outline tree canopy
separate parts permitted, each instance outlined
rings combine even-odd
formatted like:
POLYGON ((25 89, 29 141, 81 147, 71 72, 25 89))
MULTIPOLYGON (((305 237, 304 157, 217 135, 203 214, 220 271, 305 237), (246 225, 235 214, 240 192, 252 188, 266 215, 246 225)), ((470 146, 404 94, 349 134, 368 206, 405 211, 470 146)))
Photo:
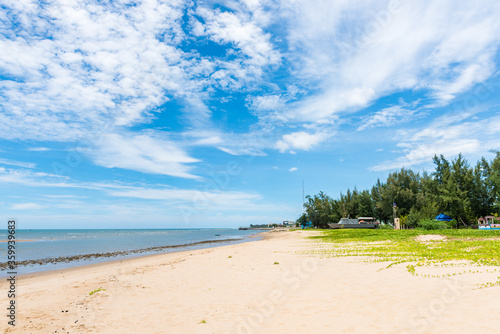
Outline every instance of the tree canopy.
POLYGON ((500 212, 500 152, 496 152, 496 156, 491 162, 482 157, 473 167, 460 153, 453 161, 449 161, 442 155, 433 157, 435 168, 431 174, 424 171, 421 175, 410 169, 404 168, 389 174, 384 183, 379 178, 374 186, 369 190, 348 189, 337 198, 333 199, 321 191, 316 195, 306 197, 307 201, 304 205, 305 212, 297 221, 303 224, 310 221, 314 227, 325 228, 328 223, 337 223, 342 217, 351 218, 362 216, 372 216, 382 222, 392 222, 394 202, 396 215, 402 218, 405 224, 410 227, 415 227, 420 220, 432 219, 441 212, 450 216, 461 226, 469 226, 476 223, 476 218, 500 212))

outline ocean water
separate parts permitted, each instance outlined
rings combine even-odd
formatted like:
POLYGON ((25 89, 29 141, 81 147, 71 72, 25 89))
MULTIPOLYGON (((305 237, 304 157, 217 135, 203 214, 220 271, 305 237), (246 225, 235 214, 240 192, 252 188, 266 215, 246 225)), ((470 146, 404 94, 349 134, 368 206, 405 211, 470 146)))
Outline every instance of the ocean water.
MULTIPOLYGON (((79 230, 75 229, 55 230, 26 230, 18 229, 16 233, 16 261, 39 260, 50 258, 56 258, 99 253, 125 252, 143 250, 142 252, 133 252, 110 257, 92 258, 51 263, 19 265, 17 269, 18 274, 30 273, 47 270, 58 269, 94 263, 127 258, 148 254, 172 252, 193 249, 205 248, 244 242, 259 239, 251 237, 258 233, 250 230, 226 229, 127 229, 79 230), (195 245, 190 244, 206 241, 214 241, 234 238, 233 241, 213 243, 206 243, 195 245), (177 246, 186 245, 185 247, 167 248, 161 248, 156 250, 146 249, 154 247, 177 246)), ((7 262, 7 242, 0 242, 0 263, 7 262)), ((0 230, 0 241, 5 241, 7 237, 7 230, 0 230)), ((6 276, 6 270, 0 270, 0 276, 6 276)))

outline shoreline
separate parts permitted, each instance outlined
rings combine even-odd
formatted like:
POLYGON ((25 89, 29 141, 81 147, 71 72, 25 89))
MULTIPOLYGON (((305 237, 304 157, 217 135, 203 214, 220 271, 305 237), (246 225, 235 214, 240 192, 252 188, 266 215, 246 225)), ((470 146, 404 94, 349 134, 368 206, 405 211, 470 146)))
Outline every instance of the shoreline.
MULTIPOLYGON (((201 249, 147 255, 138 257, 25 275, 17 279, 19 290, 16 328, 7 327, 5 318, 0 328, 5 328, 4 333, 101 333, 105 334, 120 333, 180 333, 274 334, 279 333, 471 333, 496 333, 500 325, 500 319, 485 311, 496 309, 497 299, 492 295, 500 293, 500 287, 473 289, 476 283, 500 274, 485 266, 477 273, 478 267, 470 267, 477 272, 454 276, 447 275, 458 269, 452 266, 420 268, 427 274, 439 274, 443 278, 426 278, 409 274, 405 263, 388 266, 388 262, 366 261, 367 258, 354 256, 326 258, 318 256, 318 251, 329 245, 306 238, 319 232, 298 230, 278 233, 268 232, 261 234, 261 240, 201 249)), ((0 293, 0 307, 8 304, 6 294, 0 293)), ((7 282, 1 281, 0 290, 7 291, 7 282)))
POLYGON ((266 236, 261 235, 269 232, 265 232, 249 236, 246 238, 259 238, 256 240, 251 240, 239 242, 237 243, 223 244, 192 249, 178 250, 170 252, 164 252, 141 254, 129 257, 112 259, 91 263, 83 263, 79 265, 61 268, 57 268, 38 271, 18 274, 16 276, 18 280, 29 279, 56 275, 60 275, 72 272, 85 271, 123 264, 131 264, 135 262, 140 263, 145 260, 152 258, 172 255, 184 255, 190 252, 200 251, 226 247, 265 240, 266 236))
MULTIPOLYGON (((144 257, 155 255, 167 254, 198 249, 205 249, 248 242, 258 241, 251 239, 259 238, 264 232, 260 232, 240 238, 223 239, 213 240, 204 240, 185 244, 158 246, 130 250, 109 252, 80 254, 75 255, 54 257, 30 260, 24 260, 16 262, 16 271, 22 271, 27 268, 36 270, 30 270, 24 273, 18 273, 18 278, 24 275, 35 274, 41 272, 62 270, 80 267, 81 266, 89 266, 98 264, 144 257), (65 264, 68 266, 56 267, 65 264)), ((0 278, 8 276, 7 272, 8 262, 0 262, 0 278)))

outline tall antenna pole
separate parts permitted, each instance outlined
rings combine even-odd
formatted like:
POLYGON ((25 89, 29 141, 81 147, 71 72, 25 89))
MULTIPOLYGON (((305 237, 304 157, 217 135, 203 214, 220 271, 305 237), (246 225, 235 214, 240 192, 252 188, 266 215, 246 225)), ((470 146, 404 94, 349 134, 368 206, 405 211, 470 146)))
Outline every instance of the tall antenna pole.
POLYGON ((305 197, 304 194, 305 196, 304 187, 304 181, 303 179, 303 183, 302 187, 303 185, 302 189, 303 187, 302 191, 303 189, 302 194, 303 204, 302 208, 304 212, 305 197))

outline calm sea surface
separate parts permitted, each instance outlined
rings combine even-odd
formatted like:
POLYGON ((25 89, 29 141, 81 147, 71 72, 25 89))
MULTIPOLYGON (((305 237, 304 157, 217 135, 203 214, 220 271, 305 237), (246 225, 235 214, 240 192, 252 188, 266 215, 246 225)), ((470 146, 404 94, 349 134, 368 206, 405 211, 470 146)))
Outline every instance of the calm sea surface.
MULTIPOLYGON (((21 230, 16 231, 16 261, 33 260, 97 253, 108 253, 120 251, 129 251, 155 247, 179 245, 185 245, 203 241, 227 239, 238 239, 234 241, 221 243, 213 243, 161 250, 161 253, 211 247, 259 239, 249 237, 255 235, 256 231, 229 229, 162 229, 88 230, 21 230)), ((19 274, 62 268, 133 257, 148 254, 158 253, 156 250, 137 254, 120 255, 115 257, 82 260, 52 264, 20 266, 16 269, 19 274)), ((0 242, 0 262, 7 262, 7 242, 0 242)), ((0 241, 5 241, 7 237, 7 230, 0 230, 0 241)), ((6 270, 0 270, 0 276, 6 276, 6 270)))

